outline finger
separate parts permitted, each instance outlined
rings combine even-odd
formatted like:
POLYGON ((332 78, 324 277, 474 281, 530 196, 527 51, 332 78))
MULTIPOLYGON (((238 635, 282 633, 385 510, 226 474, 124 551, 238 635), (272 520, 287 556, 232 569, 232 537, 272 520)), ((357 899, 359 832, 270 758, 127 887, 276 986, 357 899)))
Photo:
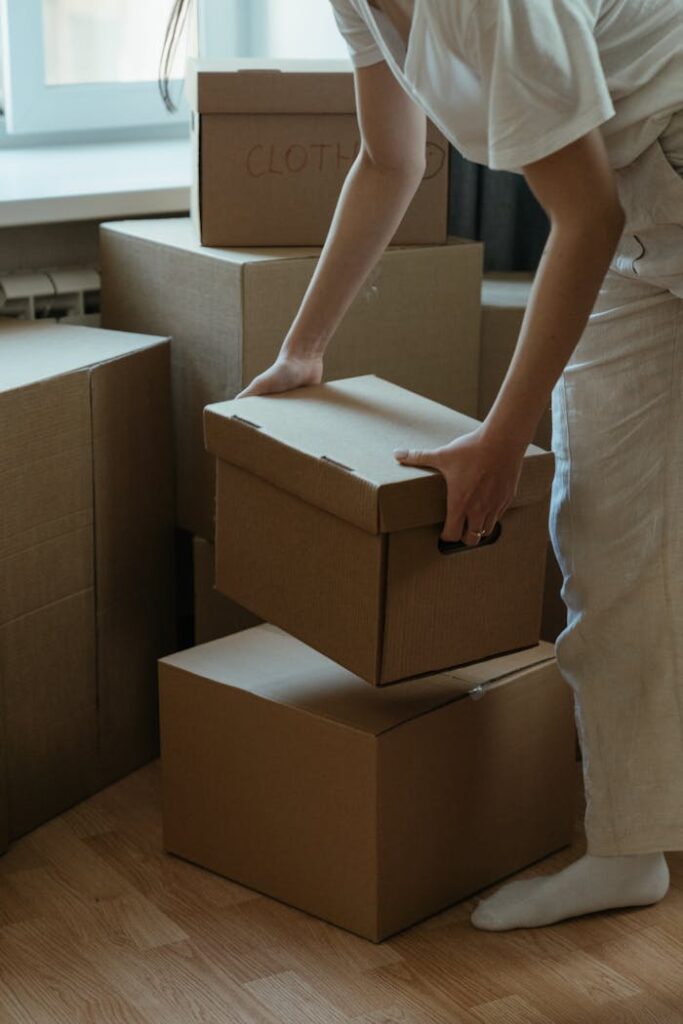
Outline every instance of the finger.
POLYGON ((441 533, 441 540, 448 542, 456 542, 462 539, 463 531, 465 527, 465 518, 464 511, 461 504, 453 500, 449 500, 447 508, 447 515, 441 533))
POLYGON ((440 456, 438 452, 432 451, 422 451, 414 450, 396 449, 394 452, 394 458, 403 465, 431 468, 438 468, 440 461, 440 456))
POLYGON ((498 516, 494 513, 492 513, 487 515, 484 519, 483 528, 485 532, 485 536, 492 534, 496 526, 498 520, 498 516))

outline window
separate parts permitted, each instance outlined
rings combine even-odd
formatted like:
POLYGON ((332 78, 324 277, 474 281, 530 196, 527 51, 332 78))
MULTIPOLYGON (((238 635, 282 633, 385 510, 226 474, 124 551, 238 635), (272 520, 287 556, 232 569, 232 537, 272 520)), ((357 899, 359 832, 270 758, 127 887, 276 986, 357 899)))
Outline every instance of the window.
POLYGON ((190 11, 188 42, 180 45, 174 68, 180 105, 178 113, 168 114, 160 100, 156 80, 164 30, 174 0, 0 0, 0 97, 4 91, 5 131, 15 135, 94 131, 176 125, 178 131, 186 131, 187 109, 181 97, 180 80, 187 54, 199 52, 203 57, 259 56, 321 58, 348 56, 327 0, 194 0, 195 9, 190 11))

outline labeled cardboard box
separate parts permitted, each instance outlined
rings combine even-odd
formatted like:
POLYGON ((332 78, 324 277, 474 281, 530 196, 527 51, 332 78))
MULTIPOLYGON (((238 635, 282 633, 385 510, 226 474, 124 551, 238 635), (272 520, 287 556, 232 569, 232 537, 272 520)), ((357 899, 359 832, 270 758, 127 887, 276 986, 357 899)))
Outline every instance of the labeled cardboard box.
MULTIPOLYGON (((177 481, 177 525, 198 536, 213 540, 215 480, 213 461, 204 450, 202 416, 205 405, 233 397, 273 361, 297 311, 317 263, 318 249, 228 250, 203 248, 196 242, 189 218, 148 221, 133 221, 104 225, 101 236, 103 326, 171 336, 177 481)), ((327 380, 371 372, 467 413, 476 416, 478 395, 481 244, 456 241, 447 246, 394 248, 384 254, 347 313, 327 351, 325 370, 327 380)))
POLYGON ((478 422, 375 377, 362 377, 273 396, 245 398, 209 406, 205 411, 207 448, 217 457, 216 582, 218 589, 265 620, 280 626, 368 681, 379 685, 538 643, 547 541, 548 496, 553 470, 553 456, 530 445, 525 457, 516 497, 503 518, 501 534, 483 546, 443 553, 438 538, 445 515, 446 483, 438 472, 399 465, 392 454, 397 447, 430 450, 473 430, 478 422))
POLYGON ((164 846, 168 851, 376 942, 395 933, 570 843, 575 795, 574 731, 570 691, 559 675, 550 645, 382 690, 372 688, 331 661, 272 626, 264 625, 167 658, 160 663, 160 696, 164 846))
POLYGON ((2 690, 0 767, 5 766, 9 837, 15 838, 156 755, 158 744, 156 660, 173 649, 173 486, 170 443, 170 357, 168 340, 51 323, 0 320, 0 491, 2 507, 0 548, 0 686, 2 690))
POLYGON ((194 644, 201 644, 224 637, 259 624, 259 619, 218 591, 215 586, 215 556, 213 544, 199 537, 193 537, 194 598, 194 644))
MULTIPOLYGON (((533 275, 519 273, 505 274, 486 274, 482 284, 482 302, 478 418, 484 419, 494 402, 508 369, 517 341, 533 283, 533 275)), ((549 544, 547 561, 541 636, 552 643, 566 625, 566 609, 560 594, 562 576, 553 551, 549 544)), ((534 440, 539 447, 550 450, 552 438, 552 421, 550 407, 540 421, 534 440)))
MULTIPOLYGON (((323 245, 345 178, 358 154, 360 143, 356 114, 353 74, 345 61, 265 61, 258 59, 224 61, 217 65, 190 61, 187 78, 188 99, 192 108, 193 175, 192 214, 201 243, 214 246, 264 246, 323 245)), ((425 175, 393 240, 399 244, 445 244, 447 223, 449 146, 442 134, 428 122, 425 175)))

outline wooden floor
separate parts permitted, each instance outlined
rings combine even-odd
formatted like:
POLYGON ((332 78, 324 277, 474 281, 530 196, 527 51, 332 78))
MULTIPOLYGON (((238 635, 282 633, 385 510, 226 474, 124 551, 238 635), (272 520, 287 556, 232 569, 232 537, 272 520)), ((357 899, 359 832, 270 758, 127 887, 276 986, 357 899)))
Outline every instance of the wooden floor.
MULTIPOLYGON (((496 934, 477 932, 467 921, 475 900, 470 900, 378 946, 239 887, 162 852, 159 804, 159 763, 144 768, 13 844, 0 863, 0 1024, 270 1024, 442 1024, 632 1024, 682 1024, 683 1013, 683 854, 670 857, 674 885, 668 897, 656 907, 579 919, 548 929, 496 934)), ((544 873, 564 865, 582 851, 580 835, 575 846, 532 870, 544 873)))

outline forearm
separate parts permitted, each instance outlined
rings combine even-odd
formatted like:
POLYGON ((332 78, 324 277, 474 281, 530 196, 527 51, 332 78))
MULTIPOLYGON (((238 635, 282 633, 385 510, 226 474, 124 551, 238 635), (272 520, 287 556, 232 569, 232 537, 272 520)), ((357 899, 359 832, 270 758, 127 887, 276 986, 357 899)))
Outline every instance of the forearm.
POLYGON ((583 332, 617 244, 624 222, 617 213, 607 221, 559 225, 552 228, 534 283, 514 355, 499 394, 485 421, 484 432, 493 438, 516 441, 521 445, 529 444, 548 405, 553 387, 565 367, 583 332))
POLYGON ((298 356, 322 355, 331 337, 367 276, 379 259, 397 229, 422 177, 422 167, 379 168, 361 153, 346 178, 320 259, 298 312, 283 343, 283 354, 298 356))

